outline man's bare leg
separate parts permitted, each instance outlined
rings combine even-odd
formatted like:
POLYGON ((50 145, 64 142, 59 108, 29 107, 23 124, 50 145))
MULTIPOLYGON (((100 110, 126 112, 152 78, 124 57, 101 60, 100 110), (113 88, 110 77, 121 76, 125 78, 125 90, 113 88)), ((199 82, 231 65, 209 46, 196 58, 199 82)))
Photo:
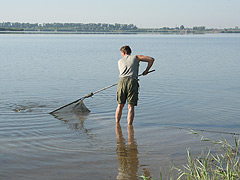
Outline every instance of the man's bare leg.
POLYGON ((128 104, 128 115, 127 120, 128 118, 128 123, 130 126, 133 122, 134 116, 134 105, 132 104, 128 104))
POLYGON ((115 115, 116 121, 116 123, 119 123, 122 115, 122 111, 124 106, 124 104, 118 104, 115 115))

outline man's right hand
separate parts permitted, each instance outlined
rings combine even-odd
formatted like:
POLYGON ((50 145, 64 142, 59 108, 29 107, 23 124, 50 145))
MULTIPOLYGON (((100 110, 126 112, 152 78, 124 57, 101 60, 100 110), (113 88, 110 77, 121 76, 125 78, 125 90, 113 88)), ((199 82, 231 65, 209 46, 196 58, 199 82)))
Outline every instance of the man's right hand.
POLYGON ((148 74, 148 71, 145 70, 142 74, 144 76, 148 74))

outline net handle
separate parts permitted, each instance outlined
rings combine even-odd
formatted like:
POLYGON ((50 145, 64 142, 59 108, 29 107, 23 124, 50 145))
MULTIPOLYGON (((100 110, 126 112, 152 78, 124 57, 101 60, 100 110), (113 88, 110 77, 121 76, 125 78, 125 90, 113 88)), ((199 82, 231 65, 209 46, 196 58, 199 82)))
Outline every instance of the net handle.
MULTIPOLYGON (((90 97, 94 95, 95 94, 107 89, 117 85, 119 83, 115 83, 115 84, 108 86, 95 92, 90 93, 89 96, 90 97)), ((156 70, 152 70, 147 73, 147 74, 155 71, 156 70)), ((140 74, 140 75, 137 76, 139 77, 143 75, 144 74, 140 74)), ((85 97, 87 98, 86 95, 85 97)), ((87 94, 87 96, 88 96, 88 95, 87 94)))

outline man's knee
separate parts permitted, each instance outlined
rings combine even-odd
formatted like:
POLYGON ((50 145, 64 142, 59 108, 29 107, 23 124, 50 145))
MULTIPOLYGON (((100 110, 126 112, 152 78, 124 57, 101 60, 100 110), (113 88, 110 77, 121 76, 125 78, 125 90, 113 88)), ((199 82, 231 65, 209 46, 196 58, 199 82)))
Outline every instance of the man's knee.
POLYGON ((128 104, 128 109, 130 110, 134 110, 134 104, 128 104))
POLYGON ((118 108, 123 109, 123 108, 125 104, 118 104, 118 108))

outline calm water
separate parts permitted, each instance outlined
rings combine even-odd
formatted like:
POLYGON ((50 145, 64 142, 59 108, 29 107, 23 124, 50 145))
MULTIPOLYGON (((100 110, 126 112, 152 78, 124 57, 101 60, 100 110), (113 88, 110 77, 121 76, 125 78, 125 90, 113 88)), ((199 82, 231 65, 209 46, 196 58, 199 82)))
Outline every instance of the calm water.
MULTIPOLYGON (((159 179, 160 167, 164 172, 172 162, 184 165, 186 157, 186 148, 190 148, 197 156, 201 150, 200 138, 189 134, 189 129, 194 129, 209 138, 220 140, 223 136, 231 140, 234 136, 223 132, 240 134, 240 61, 239 57, 240 41, 240 34, 215 34, 211 35, 0 35, 0 175, 0 179, 59 179, 134 179, 143 174, 159 179), (134 54, 141 54, 153 56, 156 60, 153 68, 156 72, 140 78, 140 95, 133 127, 127 127, 126 108, 121 121, 121 126, 115 126, 114 116, 116 105, 116 86, 83 101, 92 112, 87 115, 78 116, 74 114, 61 116, 57 118, 47 113, 59 107, 95 91, 118 82, 117 60, 120 59, 120 47, 126 44, 131 45, 134 54)), ((145 69, 146 64, 142 63, 140 67, 141 72, 145 69)))

